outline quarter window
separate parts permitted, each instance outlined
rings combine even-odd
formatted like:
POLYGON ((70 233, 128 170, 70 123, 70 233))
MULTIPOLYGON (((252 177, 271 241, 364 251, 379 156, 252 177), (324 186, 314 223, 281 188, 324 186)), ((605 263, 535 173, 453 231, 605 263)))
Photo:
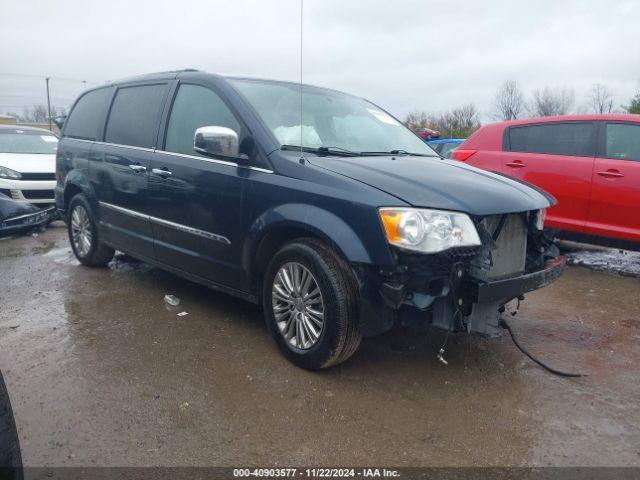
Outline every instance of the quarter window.
POLYGON ((154 148, 155 144, 161 110, 166 90, 166 85, 148 85, 146 86, 127 87, 119 89, 113 102, 106 128, 105 141, 111 143, 148 148, 154 148))
POLYGON ((509 151, 535 153, 580 156, 594 156, 594 127, 593 123, 574 122, 574 123, 541 124, 513 127, 509 128, 509 151))
POLYGON ((606 126, 606 157, 611 158, 625 160, 640 160, 640 125, 616 123, 608 123, 606 126))
POLYGON ((64 136, 88 140, 95 140, 99 136, 98 132, 103 122, 107 107, 107 103, 111 92, 111 88, 101 88, 101 89, 90 91, 85 94, 77 101, 65 123, 64 130, 64 136))
POLYGON ((185 84, 180 86, 173 105, 167 129, 165 151, 202 156, 193 149, 195 130, 204 126, 220 126, 230 128, 240 135, 240 124, 220 96, 208 88, 196 85, 185 84))

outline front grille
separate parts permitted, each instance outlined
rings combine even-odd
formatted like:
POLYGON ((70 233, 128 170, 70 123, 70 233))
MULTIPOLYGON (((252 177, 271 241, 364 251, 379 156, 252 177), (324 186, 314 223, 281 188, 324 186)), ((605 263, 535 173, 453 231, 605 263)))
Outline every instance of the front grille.
MULTIPOLYGON (((525 267, 527 244, 527 231, 524 214, 508 214, 505 222, 496 241, 496 248, 491 251, 491 265, 486 274, 488 279, 493 279, 507 277, 524 272, 525 267)), ((493 236, 500 222, 502 215, 492 215, 494 216, 485 217, 482 222, 488 233, 493 236)))
POLYGON ((11 192, 10 190, 6 189, 0 189, 0 194, 2 194, 7 196, 11 198, 12 197, 11 192))
POLYGON ((55 180, 55 174, 53 173, 21 173, 21 179, 24 180, 46 181, 55 180))
POLYGON ((27 199, 54 199, 54 190, 22 190, 23 196, 27 199))

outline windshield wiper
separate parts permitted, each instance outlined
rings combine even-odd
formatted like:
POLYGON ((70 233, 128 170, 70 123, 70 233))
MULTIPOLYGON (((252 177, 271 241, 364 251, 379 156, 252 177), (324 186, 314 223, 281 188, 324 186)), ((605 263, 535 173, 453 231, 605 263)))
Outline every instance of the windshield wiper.
POLYGON ((352 156, 361 156, 361 153, 341 148, 342 147, 329 147, 325 146, 319 147, 303 147, 295 145, 290 145, 286 144, 281 147, 282 150, 293 151, 300 151, 314 153, 324 155, 352 156))
POLYGON ((399 149, 396 149, 388 151, 369 151, 361 152, 362 155, 405 155, 412 156, 433 157, 437 157, 437 155, 430 155, 418 153, 409 152, 405 150, 399 149))

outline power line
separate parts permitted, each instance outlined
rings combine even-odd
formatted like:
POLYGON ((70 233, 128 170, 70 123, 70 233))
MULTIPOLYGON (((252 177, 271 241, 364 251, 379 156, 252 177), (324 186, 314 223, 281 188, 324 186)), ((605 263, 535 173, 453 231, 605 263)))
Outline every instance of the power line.
MULTIPOLYGON (((0 72, 0 76, 20 77, 37 79, 42 80, 46 79, 48 77, 45 75, 39 75, 27 74, 4 72, 0 72)), ((101 83, 98 81, 88 80, 72 78, 67 77, 49 76, 50 79, 64 81, 82 83, 84 84, 89 83, 101 83)))

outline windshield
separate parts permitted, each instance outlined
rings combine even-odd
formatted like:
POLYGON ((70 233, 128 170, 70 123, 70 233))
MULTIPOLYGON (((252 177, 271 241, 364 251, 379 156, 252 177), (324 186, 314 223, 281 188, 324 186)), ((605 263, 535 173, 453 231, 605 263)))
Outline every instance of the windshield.
POLYGON ((418 137, 398 121, 375 105, 365 100, 339 92, 316 87, 302 86, 302 128, 301 124, 300 85, 256 80, 232 79, 231 82, 250 102, 281 145, 298 146, 323 150, 327 149, 336 154, 349 152, 390 153, 406 153, 433 156, 438 155, 418 137))
POLYGON ((40 154, 55 154, 58 143, 58 138, 51 134, 22 130, 14 130, 7 132, 0 131, 0 153, 40 154))

